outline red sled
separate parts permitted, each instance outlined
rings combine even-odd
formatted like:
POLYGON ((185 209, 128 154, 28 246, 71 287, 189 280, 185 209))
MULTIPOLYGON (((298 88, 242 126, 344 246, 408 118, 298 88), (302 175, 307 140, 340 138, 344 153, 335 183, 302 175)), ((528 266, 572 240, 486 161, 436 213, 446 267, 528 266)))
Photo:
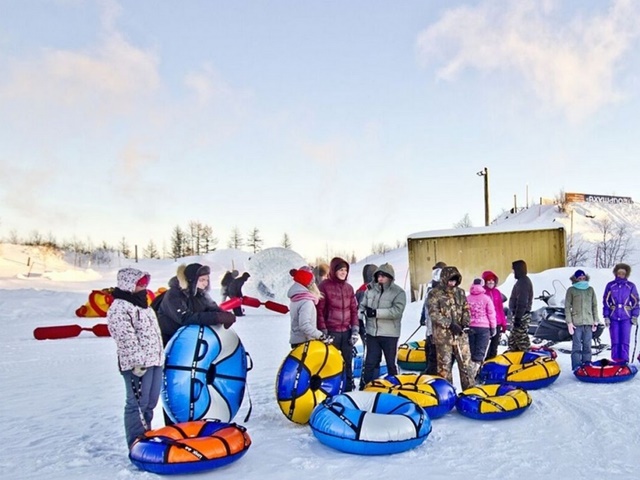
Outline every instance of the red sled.
POLYGON ((257 308, 263 305, 268 309, 274 311, 278 313, 285 314, 289 312, 289 308, 285 305, 276 302, 270 301, 262 302, 258 299, 253 297, 243 296, 242 299, 242 304, 248 306, 257 308))
POLYGON ((71 338, 79 336, 82 331, 91 331, 95 336, 102 337, 109 337, 110 335, 107 324, 100 323, 95 325, 92 327, 82 327, 79 325, 66 325, 43 327, 36 328, 33 333, 35 339, 40 340, 51 340, 56 339, 71 338))

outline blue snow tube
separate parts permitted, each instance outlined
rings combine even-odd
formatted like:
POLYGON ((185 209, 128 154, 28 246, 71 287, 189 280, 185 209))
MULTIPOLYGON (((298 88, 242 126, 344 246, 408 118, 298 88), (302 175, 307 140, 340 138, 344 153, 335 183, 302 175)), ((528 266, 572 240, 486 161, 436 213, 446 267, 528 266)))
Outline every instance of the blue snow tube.
POLYGON ((386 393, 378 393, 362 391, 355 391, 327 398, 313 410, 309 423, 313 433, 320 442, 330 447, 343 452, 364 455, 382 455, 398 453, 411 449, 423 443, 432 429, 430 418, 419 405, 403 397, 386 393))
POLYGON ((479 385, 463 391, 458 397, 456 401, 456 409, 463 415, 470 418, 482 420, 495 420, 512 418, 521 414, 531 405, 532 400, 529 394, 522 388, 506 384, 500 385, 495 384, 491 385, 479 385))
MULTIPOLYGON (((352 367, 353 377, 357 378, 361 377, 364 364, 364 346, 360 343, 353 347, 352 363, 352 367)), ((387 365, 383 363, 380 366, 378 375, 380 377, 388 373, 387 365)))
POLYGON ((162 399, 166 413, 175 423, 205 419, 217 419, 223 422, 231 421, 240 408, 244 396, 247 370, 247 354, 237 334, 231 329, 225 329, 221 326, 190 325, 179 328, 165 348, 164 385, 162 399))

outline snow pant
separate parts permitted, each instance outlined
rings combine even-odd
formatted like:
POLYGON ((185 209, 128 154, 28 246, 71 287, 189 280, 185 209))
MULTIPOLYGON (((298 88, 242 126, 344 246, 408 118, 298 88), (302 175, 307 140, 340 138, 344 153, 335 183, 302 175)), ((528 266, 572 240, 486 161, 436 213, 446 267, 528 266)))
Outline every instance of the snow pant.
POLYGON ((345 332, 329 331, 328 333, 333 339, 332 345, 336 347, 341 353, 345 363, 345 368, 346 382, 344 391, 347 392, 352 391, 354 387, 352 366, 353 362, 352 358, 353 352, 353 348, 350 341, 351 339, 351 330, 345 332))
POLYGON ((446 379, 449 383, 453 384, 452 370, 454 359, 457 362, 460 376, 461 384, 463 390, 475 386, 475 381, 472 376, 471 363, 471 358, 467 334, 464 334, 453 337, 452 343, 436 344, 437 359, 438 375, 446 379))
POLYGON ((488 360, 493 358, 497 356, 501 338, 504 327, 499 324, 496 328, 496 334, 490 340, 487 353, 485 359, 488 360))
POLYGON ((630 335, 632 324, 630 320, 617 320, 611 319, 610 324, 611 352, 611 356, 612 360, 616 360, 629 362, 630 357, 629 353, 630 335))
POLYGON ((591 345, 592 341, 592 325, 576 325, 572 340, 571 364, 572 370, 574 370, 584 363, 591 361, 592 357, 591 345))
POLYGON ((162 377, 163 369, 159 366, 149 367, 142 377, 138 377, 133 374, 131 370, 121 372, 123 378, 125 383, 126 399, 124 410, 124 424, 127 444, 130 448, 135 439, 151 427, 151 423, 153 418, 153 411, 157 404, 162 384, 162 377))
POLYGON ((373 336, 367 335, 366 340, 366 345, 364 366, 362 376, 363 381, 365 385, 374 379, 374 371, 380 368, 381 359, 383 354, 387 365, 388 375, 397 375, 398 371, 396 363, 398 340, 399 337, 373 336))
POLYGON ((529 324, 531 319, 531 312, 526 312, 520 319, 514 318, 513 327, 508 342, 509 351, 525 351, 529 349, 530 345, 530 341, 528 333, 529 324))
POLYGON ((471 358, 472 361, 482 363, 484 360, 490 340, 490 329, 485 327, 470 327, 468 335, 469 335, 469 346, 471 358))
POLYGON ((438 375, 436 346, 433 342, 433 335, 428 335, 425 342, 426 358, 426 367, 423 373, 429 375, 438 375))

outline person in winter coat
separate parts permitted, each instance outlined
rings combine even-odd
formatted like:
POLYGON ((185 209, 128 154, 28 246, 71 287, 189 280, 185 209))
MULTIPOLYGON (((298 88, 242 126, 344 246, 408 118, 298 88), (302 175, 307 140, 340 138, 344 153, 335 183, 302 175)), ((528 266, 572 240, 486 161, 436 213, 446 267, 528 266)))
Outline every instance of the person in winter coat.
POLYGON ((226 271, 220 283, 221 287, 221 302, 223 302, 229 298, 228 292, 228 288, 232 280, 234 280, 239 275, 239 271, 235 270, 230 271, 226 271))
MULTIPOLYGON (((356 290, 355 295, 357 305, 361 305, 360 304, 368 285, 373 281, 373 275, 378 268, 378 266, 374 264, 366 264, 363 268, 362 272, 363 284, 356 290)), ((366 338, 365 317, 363 314, 359 313, 359 332, 362 343, 366 346, 365 336, 366 338)))
MULTIPOLYGON (((246 281, 250 278, 250 274, 248 272, 244 272, 240 277, 233 279, 230 283, 228 287, 228 296, 231 298, 240 298, 243 296, 242 289, 246 281)), ((233 309, 235 316, 244 316, 243 308, 239 307, 233 309)))
POLYGON ((321 296, 320 292, 314 282, 314 276, 312 270, 308 267, 301 267, 303 268, 290 270, 290 274, 293 278, 294 283, 289 289, 287 295, 290 300, 290 306, 289 311, 291 320, 290 335, 289 341, 292 348, 311 340, 319 340, 329 344, 331 343, 331 339, 324 333, 316 327, 317 323, 317 315, 316 306, 321 296))
POLYGON ((428 312, 432 322, 433 332, 433 340, 436 347, 438 374, 453 384, 452 370, 454 358, 458 365, 462 390, 475 386, 475 382, 471 368, 471 358, 467 333, 470 325, 470 319, 469 308, 464 289, 459 287, 462 277, 458 270, 455 266, 447 266, 441 269, 440 282, 430 293, 428 297, 428 312))
POLYGON ((347 281, 349 270, 349 265, 347 261, 339 257, 335 257, 330 261, 330 265, 328 278, 320 283, 319 288, 322 295, 317 305, 318 318, 318 328, 327 335, 333 337, 333 344, 341 353, 345 362, 346 383, 344 392, 353 391, 352 356, 353 347, 357 342, 359 335, 358 308, 353 287, 347 281))
POLYGON ((425 335, 426 365, 425 371, 422 373, 429 375, 438 375, 437 364, 437 357, 435 345, 433 342, 433 332, 432 323, 428 311, 428 297, 433 288, 439 283, 440 279, 441 269, 447 265, 443 262, 438 262, 432 269, 432 279, 427 288, 421 313, 420 320, 420 325, 424 325, 426 329, 425 335))
POLYGON ((631 326, 637 325, 640 307, 637 288, 629 279, 632 267, 623 263, 618 263, 613 270, 615 279, 606 285, 603 298, 603 315, 605 323, 609 329, 611 341, 611 356, 613 360, 630 361, 629 349, 631 326))
POLYGON ((330 266, 325 263, 321 263, 313 269, 314 276, 316 285, 320 286, 320 283, 328 278, 330 270, 330 266))
POLYGON ((505 295, 501 293, 497 287, 498 283, 498 276, 493 272, 488 270, 482 273, 482 278, 485 283, 484 284, 485 293, 491 298, 493 303, 496 317, 496 333, 491 337, 485 361, 493 358, 497 355, 501 337, 503 332, 507 331, 507 321, 504 309, 504 302, 508 299, 505 295))
POLYGON ((572 348, 571 357, 572 371, 584 363, 591 361, 592 357, 591 345, 593 332, 596 331, 599 321, 596 294, 594 290, 589 284, 589 277, 584 271, 579 269, 570 278, 572 284, 567 291, 565 297, 565 316, 569 333, 572 337, 572 348))
POLYGON ((235 321, 235 317, 232 313, 223 311, 209 295, 209 289, 210 267, 197 263, 186 265, 180 265, 177 270, 176 276, 169 281, 169 288, 163 297, 158 308, 158 321, 162 334, 163 343, 165 346, 179 328, 186 325, 216 325, 221 324, 228 329, 235 321))
POLYGON ((529 349, 530 345, 530 340, 528 334, 528 330, 531 317, 531 310, 533 299, 533 286, 531 281, 527 274, 527 263, 523 260, 517 260, 511 263, 516 281, 513 287, 509 300, 509 307, 513 316, 513 327, 508 341, 509 351, 525 351, 529 349))
POLYGON ((484 360, 488 347, 491 338, 496 335, 496 313, 492 298, 485 293, 484 282, 481 278, 475 278, 470 288, 470 292, 466 299, 469 306, 470 318, 469 341, 469 345, 471 357, 471 375, 475 378, 484 360))
POLYGON ((395 375, 399 372, 396 362, 398 341, 401 331, 401 322, 403 313, 406 306, 406 292, 395 283, 395 273, 393 268, 388 262, 380 266, 374 273, 374 281, 368 285, 358 308, 366 316, 366 346, 364 366, 362 376, 362 383, 365 385, 374 379, 374 370, 379 368, 383 353, 385 358, 389 375, 395 375))
POLYGON ((162 368, 164 361, 162 338, 154 309, 148 308, 147 295, 147 288, 150 278, 149 274, 133 268, 123 268, 117 272, 117 286, 113 291, 113 302, 107 312, 107 323, 109 332, 116 343, 119 370, 124 380, 126 395, 124 414, 124 424, 127 444, 130 448, 135 439, 151 427, 153 411, 157 404, 162 384, 162 368))

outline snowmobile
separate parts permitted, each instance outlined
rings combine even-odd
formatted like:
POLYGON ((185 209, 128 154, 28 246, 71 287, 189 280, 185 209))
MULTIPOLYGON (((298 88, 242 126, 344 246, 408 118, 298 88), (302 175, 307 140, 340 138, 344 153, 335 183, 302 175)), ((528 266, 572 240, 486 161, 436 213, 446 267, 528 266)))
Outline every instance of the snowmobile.
MULTIPOLYGON (((564 299, 558 300, 557 296, 556 281, 564 288, 564 286, 558 280, 554 280, 553 284, 554 290, 553 294, 544 289, 541 295, 534 298, 545 303, 544 306, 532 312, 528 333, 532 336, 532 343, 538 345, 549 347, 558 343, 571 340, 567 325, 564 306, 564 299)), ((604 329, 604 324, 598 324, 597 331, 593 332, 592 345, 592 349, 596 355, 604 350, 607 346, 601 343, 600 337, 604 329)), ((559 348, 557 350, 563 353, 570 353, 570 350, 559 348)))

